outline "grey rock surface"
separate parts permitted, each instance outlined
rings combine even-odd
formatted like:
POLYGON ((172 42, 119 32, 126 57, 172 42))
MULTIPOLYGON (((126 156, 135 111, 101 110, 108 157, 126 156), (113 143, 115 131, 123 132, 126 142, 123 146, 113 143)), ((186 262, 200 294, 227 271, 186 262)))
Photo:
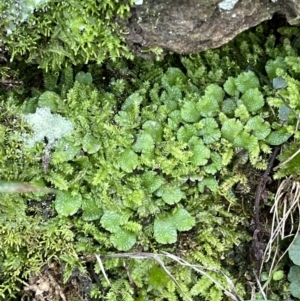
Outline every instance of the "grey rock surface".
POLYGON ((134 6, 132 11, 132 15, 129 21, 128 30, 126 37, 127 43, 136 55, 146 57, 150 49, 156 47, 162 47, 164 50, 183 54, 200 52, 209 49, 218 47, 228 42, 241 32, 258 25, 264 21, 272 19, 273 15, 277 13, 285 17, 288 23, 292 25, 300 25, 300 0, 144 0, 142 3, 134 6))

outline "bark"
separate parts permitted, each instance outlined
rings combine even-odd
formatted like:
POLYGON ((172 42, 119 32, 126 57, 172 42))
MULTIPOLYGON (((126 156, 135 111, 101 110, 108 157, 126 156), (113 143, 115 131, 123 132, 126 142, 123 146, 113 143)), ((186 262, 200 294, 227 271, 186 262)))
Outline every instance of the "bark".
POLYGON ((228 42, 241 32, 258 25, 262 22, 271 19, 275 13, 285 16, 288 23, 292 25, 300 25, 300 0, 188 0, 144 0, 143 5, 135 5, 132 10, 132 15, 129 21, 128 30, 126 37, 127 43, 136 55, 144 57, 148 56, 147 52, 155 47, 160 47, 165 51, 169 51, 183 54, 194 53, 218 47, 228 42))

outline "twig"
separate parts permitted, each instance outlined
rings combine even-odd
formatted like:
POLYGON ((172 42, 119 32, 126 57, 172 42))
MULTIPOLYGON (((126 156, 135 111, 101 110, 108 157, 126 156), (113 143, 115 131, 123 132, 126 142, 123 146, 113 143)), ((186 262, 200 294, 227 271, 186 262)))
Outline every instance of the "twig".
POLYGON ((254 216, 255 230, 253 235, 253 239, 252 248, 254 252, 255 257, 260 265, 263 256, 263 252, 261 252, 261 250, 262 242, 261 244, 262 237, 261 233, 262 229, 260 222, 260 205, 261 197, 263 193, 265 190, 266 185, 269 179, 269 175, 274 164, 275 159, 280 149, 280 145, 274 148, 274 149, 269 161, 269 163, 257 187, 255 196, 254 207, 254 216))
POLYGON ((272 154, 268 165, 267 168, 264 173, 258 186, 256 191, 254 209, 255 219, 255 223, 256 229, 259 229, 260 231, 260 204, 261 196, 265 189, 265 187, 269 179, 269 175, 274 164, 275 159, 280 149, 280 146, 276 146, 274 149, 272 154))

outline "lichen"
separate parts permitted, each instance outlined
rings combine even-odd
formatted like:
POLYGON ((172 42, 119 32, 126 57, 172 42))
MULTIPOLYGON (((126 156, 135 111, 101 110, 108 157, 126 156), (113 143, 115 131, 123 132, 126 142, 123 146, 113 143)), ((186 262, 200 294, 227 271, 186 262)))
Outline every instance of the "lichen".
POLYGON ((35 113, 31 114, 25 114, 24 117, 25 120, 33 130, 33 134, 25 138, 25 142, 27 145, 32 147, 35 143, 40 142, 45 142, 45 138, 47 140, 47 144, 54 146, 55 142, 61 138, 71 133, 73 129, 72 123, 65 118, 57 114, 52 114, 49 107, 44 107, 42 108, 37 108, 35 113))
POLYGON ((229 10, 233 9, 235 5, 238 1, 239 0, 224 0, 220 2, 219 1, 218 5, 220 9, 225 10, 229 10))

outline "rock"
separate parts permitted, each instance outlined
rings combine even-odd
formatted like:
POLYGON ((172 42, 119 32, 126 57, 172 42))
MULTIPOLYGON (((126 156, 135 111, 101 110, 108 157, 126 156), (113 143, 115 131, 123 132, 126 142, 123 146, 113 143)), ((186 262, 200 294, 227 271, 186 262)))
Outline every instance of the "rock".
POLYGON ((200 0, 146 0, 142 1, 138 0, 133 8, 131 17, 129 21, 128 30, 126 37, 127 43, 136 55, 147 58, 149 55, 149 50, 159 46, 165 51, 169 51, 183 54, 194 53, 218 47, 228 42, 241 32, 258 25, 262 22, 271 19, 276 13, 284 16, 290 25, 300 25, 300 0, 200 0))

